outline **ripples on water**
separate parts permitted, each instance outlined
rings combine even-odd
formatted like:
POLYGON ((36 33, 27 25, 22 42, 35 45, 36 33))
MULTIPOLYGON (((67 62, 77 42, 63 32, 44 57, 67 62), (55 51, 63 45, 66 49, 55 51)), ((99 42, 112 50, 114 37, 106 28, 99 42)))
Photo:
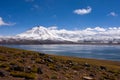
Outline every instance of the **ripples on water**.
POLYGON ((85 58, 89 58, 102 59, 111 60, 120 61, 120 46, 118 45, 3 45, 6 46, 16 48, 18 48, 23 49, 36 51, 45 53, 50 54, 63 55, 68 56, 72 56, 85 58))

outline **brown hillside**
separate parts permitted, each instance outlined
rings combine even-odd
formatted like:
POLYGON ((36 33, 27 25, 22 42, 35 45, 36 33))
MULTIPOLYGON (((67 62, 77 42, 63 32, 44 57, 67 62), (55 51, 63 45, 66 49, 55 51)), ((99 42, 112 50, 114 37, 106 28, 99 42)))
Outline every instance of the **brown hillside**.
POLYGON ((0 47, 0 80, 120 80, 120 62, 110 61, 103 60, 87 59, 73 57, 59 56, 53 55, 49 55, 41 53, 31 51, 16 49, 4 47, 0 47))

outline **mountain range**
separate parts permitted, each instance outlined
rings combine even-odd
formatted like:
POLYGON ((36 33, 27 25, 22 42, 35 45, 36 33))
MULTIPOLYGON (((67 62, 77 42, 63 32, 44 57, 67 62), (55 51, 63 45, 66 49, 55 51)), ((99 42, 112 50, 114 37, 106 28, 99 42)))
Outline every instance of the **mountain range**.
POLYGON ((49 27, 47 28, 43 26, 36 26, 38 27, 33 27, 33 28, 26 31, 20 34, 18 34, 14 36, 0 36, 0 43, 3 44, 46 44, 67 43, 65 44, 73 43, 77 44, 79 43, 84 44, 88 44, 88 43, 92 44, 96 43, 105 44, 119 44, 120 42, 120 27, 116 28, 117 27, 109 28, 103 28, 99 27, 93 28, 87 28, 83 30, 71 30, 61 29, 57 29, 57 27, 49 27))

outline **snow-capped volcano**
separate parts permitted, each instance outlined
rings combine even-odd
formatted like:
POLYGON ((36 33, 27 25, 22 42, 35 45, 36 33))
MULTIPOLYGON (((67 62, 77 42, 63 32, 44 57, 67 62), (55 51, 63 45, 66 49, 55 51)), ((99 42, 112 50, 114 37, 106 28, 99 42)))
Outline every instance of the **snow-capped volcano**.
POLYGON ((58 30, 56 27, 51 27, 47 28, 42 26, 37 26, 39 27, 33 27, 32 29, 25 32, 17 35, 17 37, 28 39, 39 40, 54 40, 63 41, 61 40, 66 41, 73 41, 75 42, 87 40, 87 41, 92 40, 99 40, 97 41, 101 40, 104 41, 102 40, 107 41, 115 40, 118 39, 116 40, 120 39, 120 28, 110 28, 106 29, 98 27, 94 28, 88 28, 84 30, 70 30, 72 31, 63 29, 58 30))
POLYGON ((70 31, 63 29, 59 30, 55 27, 52 27, 46 28, 42 26, 37 26, 39 27, 33 27, 32 29, 25 32, 17 35, 17 37, 28 39, 43 40, 59 40, 57 41, 63 40, 65 40, 72 41, 70 40, 75 41, 77 40, 74 38, 79 38, 77 31, 70 31))
POLYGON ((0 37, 0 41, 5 41, 7 42, 12 41, 12 42, 16 41, 14 42, 18 41, 16 42, 22 41, 26 43, 27 41, 29 44, 29 40, 31 44, 32 41, 42 42, 41 43, 45 41, 48 43, 50 42, 48 41, 57 42, 67 42, 82 43, 120 43, 120 28, 115 28, 117 27, 111 28, 103 28, 99 27, 93 28, 87 28, 83 30, 71 30, 61 29, 57 29, 57 27, 49 27, 47 28, 42 26, 39 26, 35 27, 31 28, 33 29, 27 30, 27 31, 17 35, 13 37, 9 37, 11 36, 4 38, 0 37))
MULTIPOLYGON (((25 32, 17 35, 17 37, 24 38, 24 39, 32 39, 32 40, 57 40, 57 41, 64 41, 64 40, 68 40, 69 41, 67 38, 63 37, 64 33, 61 32, 61 30, 57 30, 57 28, 56 27, 49 27, 49 28, 46 28, 42 26, 34 27, 32 29, 25 32)), ((66 36, 67 36, 67 35, 66 36)), ((71 41, 71 40, 70 40, 71 41)))

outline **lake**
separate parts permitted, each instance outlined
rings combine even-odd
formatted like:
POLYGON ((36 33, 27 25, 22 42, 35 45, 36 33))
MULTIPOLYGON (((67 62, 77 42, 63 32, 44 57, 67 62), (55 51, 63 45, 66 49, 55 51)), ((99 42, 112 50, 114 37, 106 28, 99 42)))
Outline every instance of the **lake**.
POLYGON ((52 54, 66 56, 71 56, 83 58, 87 58, 102 59, 107 60, 120 61, 120 46, 118 45, 67 45, 63 44, 65 45, 55 44, 57 45, 3 45, 9 47, 22 49, 35 51, 42 52, 48 54, 52 54))

